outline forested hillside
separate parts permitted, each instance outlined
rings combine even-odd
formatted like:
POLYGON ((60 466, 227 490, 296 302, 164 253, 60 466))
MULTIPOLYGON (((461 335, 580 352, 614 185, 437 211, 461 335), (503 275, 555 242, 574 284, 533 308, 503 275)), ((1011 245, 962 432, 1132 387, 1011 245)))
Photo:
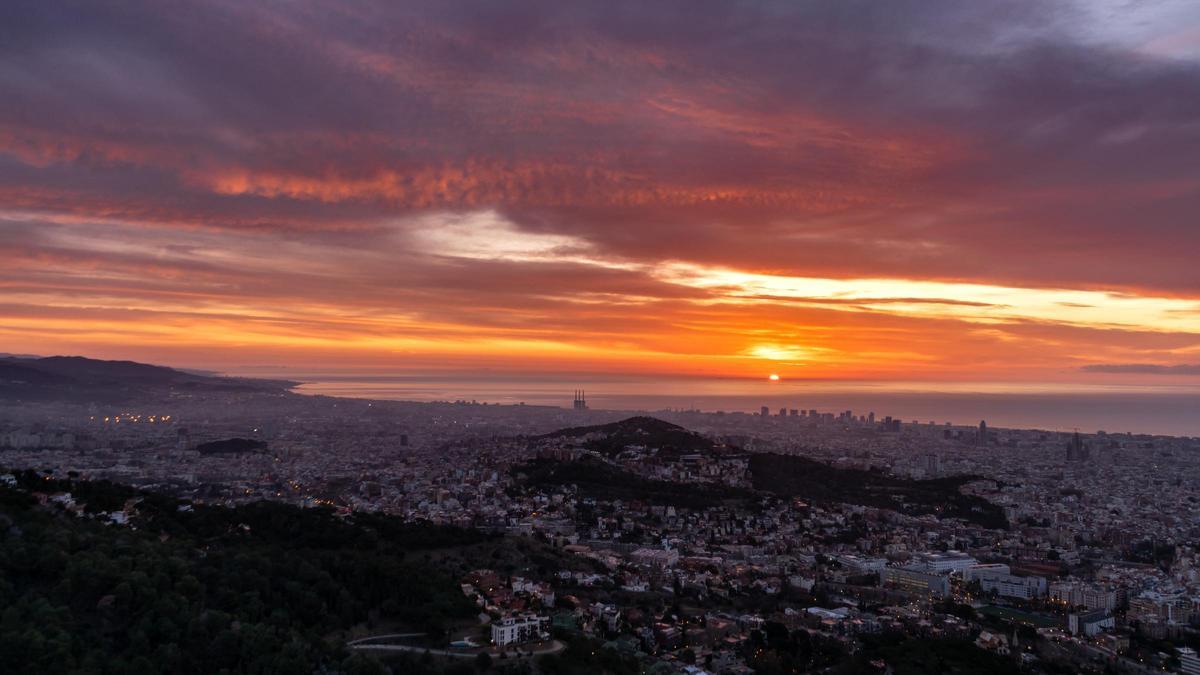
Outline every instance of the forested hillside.
POLYGON ((911 515, 934 515, 940 518, 959 518, 988 528, 1007 529, 1008 524, 1002 508, 979 497, 961 494, 959 487, 978 478, 973 476, 951 476, 928 480, 913 480, 892 476, 876 471, 837 467, 800 456, 760 453, 751 456, 750 471, 754 488, 785 497, 799 497, 811 501, 840 502, 894 510, 911 515))
POLYGON ((184 504, 165 496, 141 493, 112 483, 52 480, 31 472, 17 472, 18 486, 0 485, 0 669, 8 673, 312 673, 321 667, 370 671, 373 662, 350 657, 337 637, 340 631, 371 620, 401 622, 436 634, 452 619, 472 617, 476 609, 460 592, 456 580, 433 566, 403 561, 407 552, 477 543, 486 537, 472 530, 408 524, 387 516, 363 514, 341 519, 328 509, 303 509, 269 502, 230 508, 184 504), (128 524, 114 524, 112 513, 130 514, 128 524))

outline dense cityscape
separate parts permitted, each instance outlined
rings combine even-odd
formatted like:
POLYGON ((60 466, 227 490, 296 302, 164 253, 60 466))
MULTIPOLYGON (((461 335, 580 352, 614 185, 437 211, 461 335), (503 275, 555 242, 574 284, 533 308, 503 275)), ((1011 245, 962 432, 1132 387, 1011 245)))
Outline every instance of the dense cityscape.
MULTIPOLYGON (((357 514, 374 514, 491 537, 495 557, 459 555, 458 591, 477 608, 473 616, 428 627, 378 618, 354 622, 335 633, 350 653, 405 671, 394 659, 429 654, 436 668, 501 663, 514 672, 552 672, 578 649, 610 651, 618 672, 763 673, 811 671, 912 672, 943 661, 948 669, 989 667, 998 672, 1195 672, 1200 638, 1200 564, 1197 557, 1198 438, 1008 429, 892 419, 881 411, 762 410, 754 413, 687 410, 642 412, 593 410, 579 391, 570 407, 506 406, 466 401, 422 403, 302 396, 269 382, 237 393, 166 384, 151 401, 135 396, 119 403, 44 400, 4 406, 0 429, 0 489, 32 495, 36 509, 64 518, 92 519, 114 530, 151 527, 136 497, 102 511, 71 486, 110 482, 179 500, 180 509, 278 502, 353 522, 357 514), (515 559, 499 552, 512 547, 541 553, 515 559)), ((9 550, 23 539, 15 525, 0 541, 9 550)), ((47 359, 69 369, 101 362, 47 359)))

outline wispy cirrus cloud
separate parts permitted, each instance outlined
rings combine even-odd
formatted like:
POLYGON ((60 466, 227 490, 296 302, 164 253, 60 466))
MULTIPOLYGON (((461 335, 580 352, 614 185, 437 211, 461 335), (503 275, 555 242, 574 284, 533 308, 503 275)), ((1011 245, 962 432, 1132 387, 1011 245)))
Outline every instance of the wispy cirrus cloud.
POLYGON ((1178 364, 1174 365, 1156 364, 1090 364, 1080 368, 1086 372, 1116 374, 1151 375, 1200 375, 1200 364, 1178 364))

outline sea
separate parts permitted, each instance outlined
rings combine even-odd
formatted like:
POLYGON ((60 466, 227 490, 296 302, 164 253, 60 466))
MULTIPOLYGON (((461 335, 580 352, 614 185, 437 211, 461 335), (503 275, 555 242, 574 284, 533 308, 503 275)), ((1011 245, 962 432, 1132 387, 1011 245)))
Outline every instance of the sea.
POLYGON ((590 373, 513 374, 480 372, 431 372, 396 374, 250 367, 230 374, 288 379, 302 383, 294 389, 297 393, 381 400, 442 401, 466 400, 494 404, 517 404, 571 407, 575 390, 583 390, 590 408, 642 412, 681 410, 758 412, 765 405, 774 415, 782 408, 862 415, 873 411, 878 419, 887 416, 910 422, 977 426, 983 420, 991 427, 1115 433, 1137 433, 1200 437, 1200 385, 1112 385, 997 383, 862 382, 797 380, 772 382, 764 379, 658 376, 631 376, 590 373))

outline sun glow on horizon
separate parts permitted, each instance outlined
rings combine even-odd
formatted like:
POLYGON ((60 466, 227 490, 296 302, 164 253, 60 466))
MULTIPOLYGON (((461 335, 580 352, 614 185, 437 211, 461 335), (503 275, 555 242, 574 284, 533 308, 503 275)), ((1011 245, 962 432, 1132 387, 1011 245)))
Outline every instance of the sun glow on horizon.
POLYGON ((376 240, 351 237, 332 249, 307 241, 287 241, 267 249, 270 239, 260 232, 153 229, 113 221, 100 228, 59 220, 38 235, 48 251, 14 261, 9 273, 38 279, 40 285, 10 282, 1 337, 9 351, 71 353, 192 363, 202 355, 206 366, 220 369, 224 363, 207 359, 214 345, 242 359, 418 367, 438 362, 483 369, 558 371, 596 368, 625 373, 668 373, 693 376, 746 377, 748 360, 796 378, 957 381, 965 379, 1128 381, 1135 376, 1084 370, 1092 364, 1189 363, 1199 355, 1200 300, 1153 295, 1149 292, 1053 289, 901 278, 825 278, 763 273, 675 260, 656 263, 622 257, 582 236, 528 232, 496 210, 479 210, 457 214, 429 215, 389 224, 376 240), (95 261, 82 273, 72 257, 95 261))

